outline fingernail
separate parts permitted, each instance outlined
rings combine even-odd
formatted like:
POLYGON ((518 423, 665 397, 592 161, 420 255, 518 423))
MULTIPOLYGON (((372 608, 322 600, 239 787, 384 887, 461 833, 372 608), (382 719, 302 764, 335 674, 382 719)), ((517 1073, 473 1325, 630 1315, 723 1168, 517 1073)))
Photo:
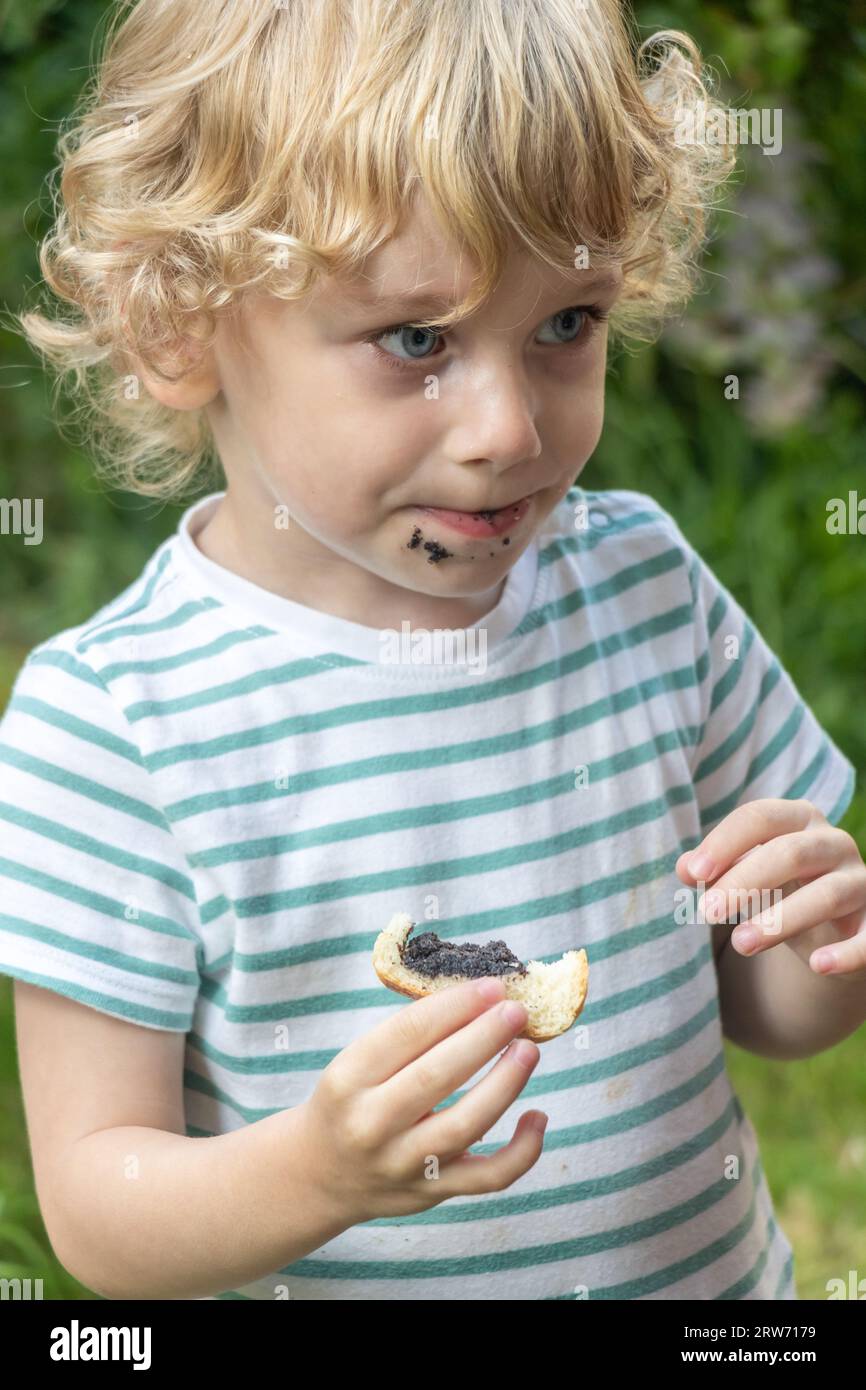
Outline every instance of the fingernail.
POLYGON ((759 933, 752 927, 738 927, 732 936, 733 943, 737 949, 747 953, 753 950, 759 944, 759 933))
POLYGON ((705 852, 701 851, 692 856, 687 862, 687 867, 692 876, 698 879, 708 880, 715 876, 715 867, 709 855, 705 852))
POLYGON ((831 970, 836 964, 836 954, 830 949, 823 949, 816 952, 811 959, 811 964, 813 968, 821 972, 831 970))
POLYGON ((549 1118, 547 1115, 535 1114, 532 1120, 532 1125, 538 1132, 543 1134, 548 1123, 549 1118))
POLYGON ((507 1054, 511 1060, 515 1061, 529 1070, 533 1069, 540 1057, 538 1050, 527 1040, 518 1040, 510 1045, 507 1050, 507 1054))

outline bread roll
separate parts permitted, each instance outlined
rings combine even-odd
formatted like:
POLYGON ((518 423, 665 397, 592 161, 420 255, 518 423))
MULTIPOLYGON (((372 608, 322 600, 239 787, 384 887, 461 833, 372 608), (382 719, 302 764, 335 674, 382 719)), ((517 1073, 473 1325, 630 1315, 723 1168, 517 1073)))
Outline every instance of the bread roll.
POLYGON ((378 937, 373 949, 373 965, 380 980, 389 988, 415 999, 470 978, 493 975, 503 978, 506 998, 517 1000, 526 1007, 528 1016, 525 1028, 517 1036, 541 1043, 561 1034, 572 1026, 584 1006, 588 984, 588 963, 585 949, 566 951, 558 961, 547 963, 532 960, 521 963, 500 939, 479 945, 444 942, 432 931, 421 932, 410 944, 408 938, 416 924, 406 913, 396 913, 378 937))

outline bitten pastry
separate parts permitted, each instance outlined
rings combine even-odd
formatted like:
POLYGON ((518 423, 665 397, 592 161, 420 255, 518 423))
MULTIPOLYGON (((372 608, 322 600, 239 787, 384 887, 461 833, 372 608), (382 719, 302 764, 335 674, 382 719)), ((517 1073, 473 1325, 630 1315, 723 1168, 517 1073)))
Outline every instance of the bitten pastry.
POLYGON ((380 980, 389 988, 415 999, 470 978, 493 975, 502 977, 507 998, 516 1000, 527 1008, 528 1018, 524 1030, 515 1036, 541 1043, 570 1029, 583 1008, 588 988, 588 960, 584 949, 566 951, 558 961, 547 963, 531 960, 523 964, 500 939, 480 945, 444 942, 432 931, 424 931, 411 941, 407 940, 416 923, 405 913, 396 913, 378 937, 373 948, 373 965, 380 980))

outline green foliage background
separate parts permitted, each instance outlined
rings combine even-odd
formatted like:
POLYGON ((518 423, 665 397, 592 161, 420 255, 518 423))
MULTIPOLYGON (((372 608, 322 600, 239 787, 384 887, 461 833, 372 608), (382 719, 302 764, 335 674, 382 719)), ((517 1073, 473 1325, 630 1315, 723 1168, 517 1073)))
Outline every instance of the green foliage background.
MULTIPOLYGON (((863 488, 866 321, 862 259, 866 154, 866 18, 862 4, 762 0, 713 4, 675 0, 634 8, 643 35, 668 26, 689 31, 718 75, 719 95, 730 108, 775 108, 783 112, 783 151, 775 157, 743 145, 735 188, 718 220, 701 293, 655 345, 614 355, 611 362, 604 437, 580 481, 589 488, 626 487, 650 493, 677 518, 684 531, 749 613, 825 727, 858 768, 858 793, 842 824, 866 851, 866 724, 864 720, 866 539, 826 532, 826 501, 863 488), (732 372, 740 378, 740 400, 726 400, 723 379, 732 372)), ((0 333, 1 496, 42 497, 52 545, 25 546, 19 537, 3 537, 0 576, 0 708, 26 652, 40 640, 87 617, 132 581, 157 544, 176 527, 180 508, 103 490, 94 482, 87 454, 57 432, 47 379, 22 340, 5 330, 0 333)), ((779 1220, 795 1247, 797 1285, 803 1298, 825 1298, 827 1279, 866 1273, 866 1029, 837 1047, 799 1063, 768 1062, 725 1044, 731 1077, 757 1130, 779 1220)), ((49 225, 45 184, 60 120, 68 115, 87 73, 108 4, 97 0, 0 0, 0 125, 5 196, 0 217, 0 299, 8 311, 18 309, 39 282, 36 244, 49 225)), ((47 1298, 90 1298, 52 1255, 36 1203, 17 1076, 10 981, 0 979, 0 1276, 42 1277, 47 1298)))

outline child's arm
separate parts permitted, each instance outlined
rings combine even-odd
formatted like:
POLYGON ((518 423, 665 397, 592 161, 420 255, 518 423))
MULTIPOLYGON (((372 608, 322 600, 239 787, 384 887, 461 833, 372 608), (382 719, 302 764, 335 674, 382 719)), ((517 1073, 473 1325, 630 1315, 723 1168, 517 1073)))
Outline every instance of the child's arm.
POLYGON ((683 881, 705 874, 714 887, 700 900, 703 906, 718 892, 722 919, 742 913, 745 919, 737 928, 717 925, 710 913, 714 943, 719 930, 727 937, 716 959, 724 1036, 750 1051, 776 1059, 801 1059, 826 1049, 845 1039, 866 1021, 866 868, 853 837, 831 825, 820 810, 806 799, 762 798, 737 807, 708 834, 696 851, 681 856, 676 867, 683 881), (838 961, 835 973, 821 974, 815 954, 830 946, 838 961), (745 931, 754 931, 754 945, 742 944, 745 931), (837 916, 822 921, 823 913, 835 911, 837 916), (774 905, 760 912, 765 897, 774 905), (801 877, 789 877, 793 868, 801 877))
MULTIPOLYGON (((718 959, 719 997, 724 1036, 737 1045, 760 1056, 781 1060, 801 1059, 830 1048, 854 1033, 866 1020, 866 975, 819 975, 791 950, 768 949, 750 958, 741 955, 728 940, 718 959)), ((829 922, 824 939, 813 937, 812 948, 836 939, 829 922)))
POLYGON ((485 1156, 469 1152, 520 1095, 541 1055, 538 1046, 527 1039, 508 1047, 527 1024, 527 1010, 515 1001, 507 1003, 502 979, 463 980, 402 1007, 339 1052, 324 1069, 312 1096, 298 1106, 214 1138, 187 1138, 183 1132, 182 1081, 183 1035, 144 1029, 46 991, 17 984, 20 1065, 39 1198, 47 1229, 60 1259, 83 1283, 109 1298, 187 1298, 213 1294, 269 1276, 361 1221, 422 1211, 450 1198, 504 1190, 536 1162, 544 1145, 537 1111, 522 1114, 510 1142, 485 1156), (496 1063, 452 1105, 433 1111, 504 1047, 496 1063))
POLYGON ((39 1203, 51 1243, 62 1264, 87 1287, 107 1298, 192 1298, 215 1294, 268 1275, 321 1246, 352 1223, 315 1181, 313 1165, 305 1165, 298 1107, 211 1139, 185 1136, 182 1079, 185 1035, 136 1026, 47 990, 15 980, 15 998, 20 1072, 39 1203))

